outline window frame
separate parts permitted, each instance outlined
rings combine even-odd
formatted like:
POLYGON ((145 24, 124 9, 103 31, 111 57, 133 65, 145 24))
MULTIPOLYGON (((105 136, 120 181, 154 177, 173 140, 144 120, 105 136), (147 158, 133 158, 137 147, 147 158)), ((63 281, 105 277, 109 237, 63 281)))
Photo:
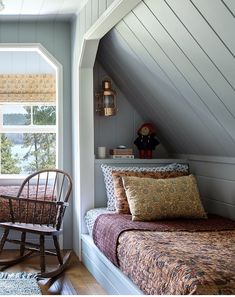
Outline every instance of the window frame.
POLYGON ((11 103, 7 102, 8 103, 0 103, 0 133, 15 133, 19 132, 26 133, 43 133, 44 131, 47 133, 56 133, 58 132, 57 125, 58 125, 57 112, 58 107, 56 103, 56 101, 53 105, 52 103, 47 103, 43 102, 43 104, 39 102, 30 103, 28 102, 11 103), (12 105, 21 106, 27 106, 32 108, 35 106, 55 106, 56 108, 56 121, 55 125, 37 125, 33 124, 33 115, 31 112, 31 124, 27 125, 4 125, 3 122, 3 109, 2 107, 7 105, 14 106, 12 105))
MULTIPOLYGON (((58 129, 57 109, 58 107, 55 101, 52 105, 52 103, 46 103, 44 102, 43 104, 36 102, 31 103, 27 102, 21 102, 17 103, 17 102, 12 103, 6 102, 8 103, 0 103, 0 135, 2 134, 13 133, 11 134, 24 133, 28 134, 33 133, 42 134, 46 133, 47 134, 52 133, 56 135, 56 165, 58 162, 58 129), (31 112, 31 124, 27 125, 4 125, 3 122, 3 109, 5 105, 26 106, 30 106, 32 112, 33 107, 36 106, 55 106, 56 108, 56 121, 55 125, 37 125, 33 124, 33 116, 31 112)), ((1 171, 0 172, 0 179, 3 178, 9 178, 19 176, 19 178, 28 176, 26 175, 28 174, 1 174, 1 171)), ((1 160, 0 159, 0 163, 1 165, 1 160)), ((0 169, 1 170, 1 166, 0 165, 0 169)))
MULTIPOLYGON (((56 80, 56 99, 55 103, 56 107, 57 130, 56 137, 56 168, 64 168, 63 134, 64 130, 63 111, 63 67, 61 63, 43 46, 39 43, 0 43, 0 51, 31 51, 36 52, 42 56, 53 68, 55 70, 56 80)), ((27 175, 8 175, 2 174, 4 175, 0 175, 0 181, 2 185, 14 185, 21 184, 27 175)), ((43 105, 42 101, 39 105, 43 105)))

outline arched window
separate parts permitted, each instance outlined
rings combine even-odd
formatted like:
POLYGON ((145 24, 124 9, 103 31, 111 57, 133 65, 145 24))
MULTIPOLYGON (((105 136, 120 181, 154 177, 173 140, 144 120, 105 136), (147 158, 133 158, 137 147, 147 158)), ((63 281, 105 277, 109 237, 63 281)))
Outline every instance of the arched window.
MULTIPOLYGON (((57 167, 58 161, 58 112, 57 75, 56 66, 54 69, 38 52, 19 50, 14 49, 13 52, 9 51, 9 58, 14 60, 14 63, 9 62, 5 64, 10 66, 1 67, 0 74, 0 149, 0 176, 27 175, 41 169, 57 167), (33 63, 33 56, 35 60, 33 63)), ((2 50, 0 53, 0 60, 3 52, 6 60, 6 52, 2 50)))

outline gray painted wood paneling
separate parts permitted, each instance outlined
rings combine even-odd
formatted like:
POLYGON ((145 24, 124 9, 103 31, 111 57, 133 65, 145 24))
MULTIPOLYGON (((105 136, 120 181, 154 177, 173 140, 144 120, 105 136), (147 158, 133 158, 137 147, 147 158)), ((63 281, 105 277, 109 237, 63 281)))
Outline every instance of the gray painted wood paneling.
POLYGON ((234 41, 232 37, 235 27, 235 0, 179 0, 144 0, 115 27, 101 42, 98 55, 99 62, 111 76, 125 96, 144 118, 148 118, 156 124, 160 132, 159 134, 168 150, 175 153, 184 152, 184 157, 189 159, 191 170, 197 177, 200 193, 207 210, 222 215, 235 219, 235 167, 234 160, 235 152, 235 76, 234 41))
POLYGON ((98 57, 100 62, 111 75, 133 106, 140 110, 140 102, 143 102, 144 109, 141 114, 145 114, 160 127, 160 132, 169 151, 182 152, 189 154, 230 156, 235 156, 235 95, 233 82, 235 69, 235 60, 232 54, 232 50, 234 41, 228 41, 228 34, 233 31, 235 23, 230 10, 223 1, 201 0, 188 1, 156 0, 146 0, 141 3, 116 26, 102 41, 98 57), (215 22, 217 15, 221 15, 221 22, 215 22), (139 91, 136 97, 135 88, 139 91), (213 8, 209 12, 209 6, 213 8), (129 92, 127 85, 131 88, 129 92), (222 21, 227 17, 227 21, 222 21))
MULTIPOLYGON (((107 46, 102 44, 105 48, 101 54, 100 61, 108 67, 116 81, 118 76, 123 77, 123 83, 119 86, 123 91, 125 87, 130 88, 130 92, 133 96, 127 96, 128 100, 133 100, 132 104, 136 106, 142 103, 140 110, 148 115, 150 119, 156 123, 157 127, 162 127, 159 132, 168 139, 168 143, 174 144, 174 149, 178 151, 193 151, 198 154, 203 146, 203 154, 210 154, 210 150, 214 150, 219 155, 222 149, 218 144, 214 148, 214 122, 209 122, 210 126, 209 132, 202 121, 198 119, 194 112, 183 98, 183 104, 180 104, 182 97, 168 88, 155 76, 144 68, 145 65, 130 55, 126 55, 129 53, 127 49, 115 32, 112 32, 112 36, 106 40, 107 46), (173 136, 169 137, 169 132, 166 130, 168 126, 173 136), (141 99, 137 103, 137 97, 141 99), (175 137, 177 143, 173 143, 175 137), (192 125, 188 126, 189 121, 192 125), (200 141, 194 141, 200 138, 200 141), (119 68, 117 64, 121 64, 119 68)), ((200 106, 198 113, 205 118, 204 123, 211 116, 203 112, 202 114, 202 107, 200 106)), ((177 76, 178 72, 173 72, 174 68, 169 64, 172 71, 169 71, 169 75, 177 76)), ((187 98, 192 95, 191 88, 188 87, 189 94, 187 98)), ((139 31, 139 27, 135 24, 136 31, 139 31)), ((158 59, 162 52, 158 51, 158 59)), ((184 83, 183 78, 179 81, 184 83)), ((164 67, 164 64, 161 60, 160 62, 164 67)), ((149 50, 154 44, 150 45, 149 50)), ((230 149, 230 147, 226 148, 224 149, 230 149)), ((221 137, 223 138, 223 133, 221 137)))
POLYGON ((206 208, 209 213, 213 213, 230 218, 234 220, 235 220, 235 207, 232 205, 226 204, 228 203, 223 203, 210 199, 203 198, 203 202, 206 208))
MULTIPOLYGON (((87 28, 86 27, 86 7, 80 12, 79 17, 79 43, 80 47, 82 45, 83 37, 86 32, 87 28)), ((76 50, 80 52, 80 48, 76 48, 76 50)))
POLYGON ((198 10, 217 35, 227 48, 234 54, 235 52, 235 39, 231 37, 231 32, 234 32, 235 28, 234 20, 234 16, 231 14, 229 10, 225 8, 223 2, 220 0, 214 0, 213 3, 213 8, 212 10, 211 4, 212 4, 210 0, 193 0, 192 2, 196 6, 198 10))
POLYGON ((7 74, 14 73, 12 74, 33 73, 51 73, 55 74, 55 71, 38 53, 34 52, 15 52, 1 51, 0 54, 0 61, 1 69, 0 67, 1 74, 7 74))
POLYGON ((107 0, 107 7, 109 7, 114 1, 115 0, 107 0))
POLYGON ((92 12, 91 10, 92 16, 92 23, 93 25, 98 18, 99 16, 99 1, 95 0, 92 0, 92 12))
POLYGON ((230 181, 235 181, 235 165, 233 164, 222 163, 212 162, 208 162, 197 160, 199 161, 195 161, 191 160, 190 167, 192 171, 198 175, 206 177, 210 177, 216 179, 222 179, 230 181))
MULTIPOLYGON (((139 67, 138 59, 133 57, 133 55, 126 50, 124 55, 121 54, 122 52, 117 44, 109 41, 107 47, 104 45, 105 49, 100 52, 105 52, 105 59, 103 59, 103 55, 97 56, 108 73, 110 73, 111 77, 115 77, 115 82, 120 85, 126 97, 147 122, 151 121, 154 122, 157 128, 157 134, 158 138, 161 135, 161 141, 164 145, 164 138, 161 134, 161 122, 160 119, 162 119, 162 123, 166 128, 168 125, 168 123, 163 124, 163 117, 161 107, 155 110, 153 106, 148 101, 149 93, 148 89, 144 86, 142 78, 137 80, 137 79, 133 73, 138 73, 142 76, 139 72, 139 67), (126 63, 122 63, 123 59, 130 61, 135 60, 135 63, 132 63, 132 66, 138 66, 134 69, 129 67, 129 64, 126 63), (109 63, 109 56, 113 57, 112 58, 112 64, 109 63), (125 65, 125 67, 122 66, 125 65)), ((150 101, 155 101, 155 97, 151 94, 152 100, 150 101)), ((172 137, 176 139, 176 134, 172 133, 172 137)), ((143 72, 142 66, 141 64, 141 71, 143 72)), ((147 76, 151 75, 145 73, 147 76)), ((166 132, 164 136, 167 136, 166 132)), ((103 47, 103 44, 100 46, 103 47)))
MULTIPOLYGON (((24 22, 19 20, 18 22, 0 22, 0 43, 40 43, 62 64, 63 68, 63 133, 63 157, 64 169, 69 172, 71 172, 72 163, 71 156, 72 147, 71 124, 71 46, 71 26, 69 22, 32 21, 24 22)), ((72 244, 71 228, 72 224, 72 210, 71 206, 66 213, 64 231, 64 248, 71 248, 72 244)))
POLYGON ((221 0, 222 2, 234 17, 235 14, 235 4, 234 0, 221 0))
MULTIPOLYGON (((234 118, 229 114, 221 103, 216 96, 210 87, 206 83, 202 76, 184 54, 177 45, 170 37, 166 31, 156 19, 144 4, 138 6, 134 12, 137 17, 156 41, 160 44, 159 45, 163 51, 171 61, 175 67, 180 73, 181 75, 193 89, 194 91, 202 101, 206 103, 204 108, 214 109, 210 112, 217 116, 216 117, 217 121, 225 120, 230 132, 230 136, 235 140, 234 122, 234 118), (155 30, 151 32, 151 28, 155 28, 155 30), (219 118, 219 114, 222 113, 222 114, 219 118)), ((159 11, 159 5, 160 1, 159 0, 156 7, 159 11)), ((228 131, 224 130, 224 134, 228 131)), ((196 132, 200 134, 200 130, 196 132)), ((155 4, 157 2, 150 2, 155 4)), ((222 122, 223 126, 226 124, 222 122)), ((169 17, 167 20, 169 21, 169 17)))
MULTIPOLYGON (((108 150, 116 147, 119 145, 125 145, 134 149, 135 156, 138 156, 138 151, 134 145, 134 141, 137 136, 137 131, 139 128, 145 121, 139 114, 122 93, 115 84, 115 82, 112 82, 112 87, 116 90, 117 94, 117 103, 118 111, 116 116, 110 117, 106 117, 100 116, 95 112, 95 146, 94 151, 97 156, 97 147, 101 146, 105 146, 108 150)), ((101 88, 101 83, 104 77, 110 77, 97 62, 94 68, 94 89, 97 93, 101 88)), ((163 146, 160 144, 154 152, 154 157, 167 157, 168 155, 163 146)))
MULTIPOLYGON (((215 66, 211 62, 207 55, 204 53, 179 20, 169 8, 164 1, 152 2, 154 1, 145 1, 149 6, 161 25, 162 29, 166 32, 162 34, 157 31, 159 36, 165 41, 170 40, 165 47, 167 51, 169 48, 174 51, 182 51, 179 55, 184 57, 178 60, 179 67, 184 74, 191 79, 191 83, 204 102, 205 106, 223 126, 221 119, 225 119, 225 126, 230 126, 230 135, 234 136, 234 124, 235 106, 232 98, 235 96, 234 90, 227 82, 215 66), (183 71, 182 66, 182 59, 192 65, 187 66, 188 71, 183 71), (192 80, 192 73, 196 71, 194 80, 192 80), (168 34, 167 38, 164 34, 168 34)), ((232 30, 228 26, 225 31, 232 30)))
POLYGON ((210 177, 206 177, 198 175, 197 176, 198 184, 202 193, 204 198, 215 200, 215 201, 233 205, 235 206, 235 199, 234 195, 235 191, 235 181, 228 180, 224 179, 217 179, 210 177))
POLYGON ((205 207, 208 212, 217 214, 234 219, 235 219, 235 165, 234 158, 217 158, 202 156, 178 155, 178 157, 184 158, 188 159, 190 165, 190 169, 191 173, 195 174, 197 178, 199 190, 205 207))
POLYGON ((107 1, 105 0, 96 0, 99 1, 99 16, 101 16, 107 8, 107 1))
MULTIPOLYGON (((171 7, 200 45, 211 60, 221 72, 230 84, 235 88, 235 60, 229 51, 210 27, 195 8, 190 1, 186 0, 177 1, 171 0, 167 0, 167 2, 171 7)), ((214 13, 217 13, 213 4, 213 0, 210 0, 214 13)))
MULTIPOLYGON (((125 47, 125 55, 129 55, 127 58, 128 60, 132 58, 134 65, 136 62, 136 60, 142 63, 141 70, 143 73, 144 69, 143 70, 142 66, 146 66, 151 76, 155 75, 156 83, 164 89, 170 88, 177 91, 174 86, 170 79, 155 59, 147 51, 145 46, 136 36, 126 24, 126 23, 122 21, 115 27, 120 36, 114 32, 114 39, 113 43, 115 43, 115 36, 118 41, 119 46, 121 42, 120 37, 121 36, 130 50, 130 51, 125 47)), ((135 94, 136 82, 134 81, 131 90, 129 85, 130 79, 130 74, 127 78, 123 79, 123 72, 125 68, 124 66, 121 70, 117 67, 114 67, 113 70, 115 69, 114 77, 119 76, 120 85, 123 89, 125 85, 125 94, 129 91, 129 95, 127 97, 132 103, 133 105, 137 106, 139 103, 139 109, 142 114, 145 113, 146 117, 159 119, 157 126, 158 130, 164 130, 164 136, 168 138, 168 133, 170 133, 170 137, 173 143, 180 140, 180 144, 178 146, 179 150, 181 145, 183 149, 183 143, 185 140, 179 135, 176 136, 176 131, 172 131, 168 122, 164 121, 164 116, 157 114, 157 116, 149 116, 155 111, 161 113, 163 109, 159 108, 153 110, 150 106, 150 111, 148 108, 148 103, 143 100, 146 100, 145 96, 140 100, 134 100, 140 96, 140 93, 135 94)), ((122 53, 122 49, 116 49, 116 57, 122 53)), ((114 61, 118 62, 123 60, 120 57, 114 61)), ((127 76, 128 72, 125 71, 127 76)))
POLYGON ((90 0, 87 3, 86 7, 85 5, 85 16, 86 16, 85 20, 86 26, 85 24, 86 31, 91 27, 92 23, 92 1, 90 0))
POLYGON ((137 37, 124 21, 121 21, 115 28, 119 33, 131 49, 138 55, 138 59, 140 59, 146 66, 149 70, 150 71, 166 84, 170 87, 175 89, 176 90, 177 90, 174 85, 174 84, 167 75, 165 71, 160 66, 157 62, 157 61, 148 51, 145 45, 141 39, 140 41, 137 37))

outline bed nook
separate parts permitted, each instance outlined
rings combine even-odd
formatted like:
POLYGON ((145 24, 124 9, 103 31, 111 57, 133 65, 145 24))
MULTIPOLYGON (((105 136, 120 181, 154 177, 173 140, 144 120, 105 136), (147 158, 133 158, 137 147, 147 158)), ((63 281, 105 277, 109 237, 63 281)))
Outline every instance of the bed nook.
POLYGON ((192 173, 186 160, 163 160, 159 159, 145 160, 135 159, 124 164, 114 160, 95 160, 95 185, 96 189, 95 208, 87 211, 84 218, 87 226, 87 234, 82 234, 82 260, 89 270, 110 294, 152 294, 157 295, 164 294, 205 294, 234 294, 235 290, 234 252, 235 234, 235 222, 217 215, 208 214, 201 201, 196 178, 192 173))
MULTIPOLYGON (((122 7, 112 7, 100 22, 103 26, 95 28, 86 34, 82 49, 80 73, 80 94, 82 99, 80 113, 83 119, 79 128, 81 143, 79 159, 82 170, 78 193, 81 210, 80 220, 82 245, 81 253, 83 262, 109 294, 235 294, 235 269, 234 246, 235 241, 234 204, 234 144, 231 113, 233 106, 228 107, 226 99, 232 97, 227 95, 228 88, 225 70, 231 63, 231 59, 226 60, 223 50, 214 51, 220 44, 222 34, 214 35, 217 31, 209 18, 210 9, 208 5, 191 3, 193 1, 174 1, 119 1, 131 6, 120 19, 122 7), (128 155, 154 159, 96 159, 97 148, 116 148, 121 144, 125 144, 127 148, 133 148, 140 123, 151 122, 156 126, 156 136, 160 143, 154 155, 141 153, 142 147, 138 147, 138 151, 130 151, 128 155), (115 116, 108 119, 96 114, 99 108, 95 108, 94 93, 101 90, 101 83, 107 75, 112 81, 112 89, 116 91, 115 116), (221 63, 220 55, 228 62, 225 67, 221 63), (217 37, 213 47, 207 42, 217 37), (227 87, 217 89, 222 81, 227 87), (215 78, 215 72, 219 78, 212 82, 211 77, 215 78)), ((216 12, 227 11, 228 6, 215 9, 216 12)))

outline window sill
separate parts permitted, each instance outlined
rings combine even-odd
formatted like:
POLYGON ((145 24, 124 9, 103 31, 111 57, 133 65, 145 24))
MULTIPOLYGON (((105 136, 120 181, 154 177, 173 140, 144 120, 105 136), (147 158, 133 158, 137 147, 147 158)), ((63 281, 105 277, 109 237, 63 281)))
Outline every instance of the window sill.
POLYGON ((2 175, 1 174, 0 179, 1 186, 8 185, 21 185, 22 181, 26 178, 26 175, 2 175))

